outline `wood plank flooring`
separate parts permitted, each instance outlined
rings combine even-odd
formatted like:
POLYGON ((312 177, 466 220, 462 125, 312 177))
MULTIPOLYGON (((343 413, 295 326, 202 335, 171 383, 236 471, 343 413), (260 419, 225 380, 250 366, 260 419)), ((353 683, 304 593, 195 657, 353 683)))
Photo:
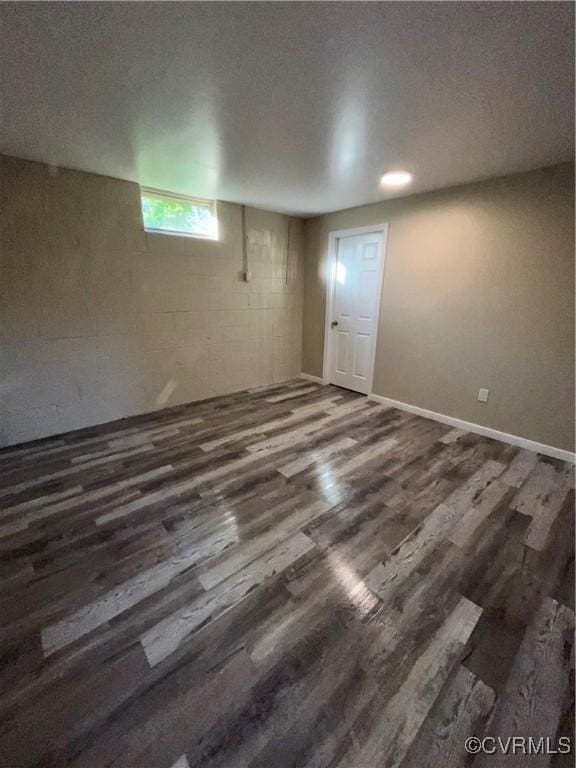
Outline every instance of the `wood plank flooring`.
POLYGON ((572 468, 560 462, 368 401, 352 392, 296 380, 1 450, 0 456, 0 765, 10 768, 217 768, 365 768, 484 765, 569 765, 561 755, 468 757, 463 746, 467 736, 573 737, 574 483, 572 468))

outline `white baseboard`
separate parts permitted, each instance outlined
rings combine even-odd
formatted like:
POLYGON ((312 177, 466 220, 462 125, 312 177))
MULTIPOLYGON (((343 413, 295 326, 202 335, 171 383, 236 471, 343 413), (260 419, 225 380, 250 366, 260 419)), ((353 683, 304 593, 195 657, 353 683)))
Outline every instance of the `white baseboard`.
POLYGON ((316 383, 321 384, 323 384, 323 379, 320 377, 315 376, 305 373, 301 373, 300 378, 316 383))
POLYGON ((496 430, 483 426, 402 402, 393 400, 376 394, 370 394, 368 398, 376 402, 443 423, 462 430, 478 434, 516 446, 568 462, 575 463, 575 454, 569 451, 496 430))

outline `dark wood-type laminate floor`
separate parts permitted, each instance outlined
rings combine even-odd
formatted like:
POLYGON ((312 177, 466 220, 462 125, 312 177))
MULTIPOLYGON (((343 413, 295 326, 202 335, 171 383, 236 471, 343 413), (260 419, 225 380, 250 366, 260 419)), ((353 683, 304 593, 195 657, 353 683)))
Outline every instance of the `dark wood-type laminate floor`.
MULTIPOLYGON (((574 493, 571 469, 560 462, 373 403, 352 393, 299 380, 148 415, 4 450, 0 454, 0 762, 3 767, 184 768, 436 767, 468 765, 463 743, 467 735, 569 737, 573 714, 573 577, 574 493)), ((571 765, 571 756, 476 758, 474 765, 571 765)))

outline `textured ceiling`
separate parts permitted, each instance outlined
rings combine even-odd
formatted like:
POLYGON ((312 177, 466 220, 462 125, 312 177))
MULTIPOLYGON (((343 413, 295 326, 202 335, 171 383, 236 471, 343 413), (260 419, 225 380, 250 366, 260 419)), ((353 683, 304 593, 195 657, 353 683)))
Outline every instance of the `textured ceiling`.
POLYGON ((0 3, 0 152, 132 180, 150 186, 306 215, 358 205, 400 194, 378 190, 379 175, 387 169, 406 168, 415 175, 407 194, 537 167, 573 158, 574 14, 573 3, 241 3, 7 3, 0 3))

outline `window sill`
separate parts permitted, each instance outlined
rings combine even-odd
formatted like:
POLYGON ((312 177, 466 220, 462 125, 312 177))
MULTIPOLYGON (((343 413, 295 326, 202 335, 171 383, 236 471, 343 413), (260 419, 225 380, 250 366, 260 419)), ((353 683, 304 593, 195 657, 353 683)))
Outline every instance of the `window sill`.
POLYGON ((144 230, 146 234, 160 235, 164 236, 184 238, 187 239, 200 240, 212 242, 218 242, 218 236, 213 236, 173 231, 156 229, 145 229, 144 230))

